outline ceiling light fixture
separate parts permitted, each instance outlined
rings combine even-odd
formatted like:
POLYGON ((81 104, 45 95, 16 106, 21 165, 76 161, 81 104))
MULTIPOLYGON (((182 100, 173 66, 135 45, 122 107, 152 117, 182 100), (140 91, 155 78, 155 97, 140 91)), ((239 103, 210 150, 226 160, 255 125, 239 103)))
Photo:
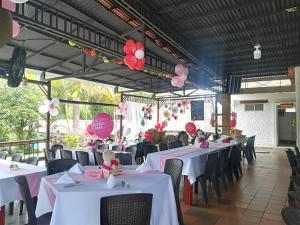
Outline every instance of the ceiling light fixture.
POLYGON ((260 44, 256 44, 254 47, 255 49, 253 54, 254 58, 254 59, 259 60, 257 59, 261 59, 261 50, 260 49, 261 45, 260 44))

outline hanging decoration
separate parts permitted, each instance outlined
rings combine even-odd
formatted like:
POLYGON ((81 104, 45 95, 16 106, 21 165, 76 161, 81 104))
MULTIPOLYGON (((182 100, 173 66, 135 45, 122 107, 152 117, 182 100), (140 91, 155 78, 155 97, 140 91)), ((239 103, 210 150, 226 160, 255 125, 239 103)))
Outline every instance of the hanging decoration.
POLYGON ((51 116, 56 116, 60 113, 59 112, 57 108, 58 107, 60 102, 59 103, 59 99, 53 98, 51 101, 47 99, 48 100, 45 100, 43 105, 39 107, 39 111, 40 113, 45 114, 49 112, 51 116))
POLYGON ((127 117, 127 109, 128 109, 126 104, 122 102, 119 104, 119 109, 117 114, 125 117, 126 115, 127 117))
POLYGON ((217 119, 215 113, 213 113, 211 114, 211 118, 210 123, 212 127, 218 126, 219 127, 230 127, 235 128, 237 124, 237 113, 233 112, 230 114, 217 114, 217 116, 221 116, 225 118, 230 119, 230 121, 228 123, 224 124, 219 124, 218 121, 218 117, 217 119))
POLYGON ((235 128, 237 123, 237 113, 233 112, 231 113, 231 117, 230 126, 234 128, 235 128))
POLYGON ((164 106, 163 117, 164 117, 166 122, 169 121, 171 121, 172 117, 175 121, 176 119, 177 121, 179 113, 180 114, 184 114, 188 108, 188 101, 185 99, 175 103, 177 102, 169 104, 165 103, 164 106))
POLYGON ((195 135, 196 133, 196 131, 197 129, 195 124, 191 122, 188 122, 185 126, 185 128, 186 132, 190 134, 191 135, 195 135))
POLYGON ((18 87, 21 83, 22 80, 24 76, 26 64, 26 49, 22 46, 16 46, 14 49, 11 60, 10 64, 9 73, 7 81, 8 86, 11 87, 18 87))
POLYGON ((189 69, 185 67, 181 64, 179 64, 175 66, 175 72, 176 76, 173 77, 171 81, 172 86, 179 87, 177 88, 182 88, 184 86, 185 82, 187 79, 187 77, 189 73, 189 69))
POLYGON ((127 40, 123 49, 125 54, 124 61, 125 64, 132 70, 142 70, 144 66, 145 62, 144 44, 140 42, 134 42, 134 41, 130 39, 128 40, 127 40))
POLYGON ((114 126, 114 123, 112 118, 111 115, 110 115, 106 113, 99 113, 93 118, 92 123, 92 128, 95 134, 96 135, 100 138, 105 138, 109 137, 109 136, 113 130, 114 126))
POLYGON ((143 116, 142 116, 144 120, 152 120, 152 104, 147 104, 146 106, 142 108, 142 112, 143 116))

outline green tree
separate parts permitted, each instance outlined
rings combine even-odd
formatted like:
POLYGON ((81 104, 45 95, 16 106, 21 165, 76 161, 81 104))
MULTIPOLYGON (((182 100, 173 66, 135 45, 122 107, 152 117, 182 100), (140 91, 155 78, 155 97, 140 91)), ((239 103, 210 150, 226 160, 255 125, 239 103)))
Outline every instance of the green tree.
MULTIPOLYGON (((39 123, 41 116, 38 111, 38 108, 42 102, 40 97, 42 94, 37 85, 33 85, 21 86, 17 88, 10 88, 3 85, 0 89, 0 123, 1 129, 6 129, 6 132, 15 134, 16 138, 19 140, 25 140, 34 138, 38 137, 36 132, 40 125, 39 123), (4 126, 1 125, 4 124, 4 126)), ((4 82, 4 80, 0 82, 4 82)))

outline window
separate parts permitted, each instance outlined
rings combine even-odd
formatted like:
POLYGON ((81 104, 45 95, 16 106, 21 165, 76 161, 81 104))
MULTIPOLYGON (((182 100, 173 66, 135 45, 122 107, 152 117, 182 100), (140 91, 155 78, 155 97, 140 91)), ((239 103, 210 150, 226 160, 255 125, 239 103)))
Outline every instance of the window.
POLYGON ((263 111, 264 109, 264 104, 245 104, 244 109, 244 111, 263 111))

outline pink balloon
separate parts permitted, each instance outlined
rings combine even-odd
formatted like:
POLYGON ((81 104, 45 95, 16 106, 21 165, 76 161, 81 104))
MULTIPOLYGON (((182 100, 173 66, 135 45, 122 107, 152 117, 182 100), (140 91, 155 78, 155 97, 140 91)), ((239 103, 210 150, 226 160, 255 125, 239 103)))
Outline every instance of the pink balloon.
POLYGON ((12 31, 13 35, 11 36, 15 37, 19 35, 18 34, 20 33, 20 27, 19 23, 15 20, 13 20, 12 26, 13 26, 12 30, 14 31, 12 31))
POLYGON ((179 87, 177 88, 182 88, 184 86, 185 82, 185 77, 183 76, 176 76, 172 78, 171 82, 172 86, 179 87))
POLYGON ((189 69, 185 67, 184 68, 184 69, 181 75, 182 76, 187 76, 189 73, 189 69))
POLYGON ((93 118, 92 123, 92 128, 95 134, 100 138, 106 138, 110 135, 113 130, 114 126, 114 123, 112 118, 111 115, 110 115, 106 113, 99 113, 93 118))
POLYGON ((181 76, 184 71, 184 66, 181 64, 179 64, 175 66, 175 73, 180 76, 180 74, 181 76))
POLYGON ((89 135, 94 135, 94 130, 93 132, 92 124, 89 124, 86 129, 86 130, 89 135))

